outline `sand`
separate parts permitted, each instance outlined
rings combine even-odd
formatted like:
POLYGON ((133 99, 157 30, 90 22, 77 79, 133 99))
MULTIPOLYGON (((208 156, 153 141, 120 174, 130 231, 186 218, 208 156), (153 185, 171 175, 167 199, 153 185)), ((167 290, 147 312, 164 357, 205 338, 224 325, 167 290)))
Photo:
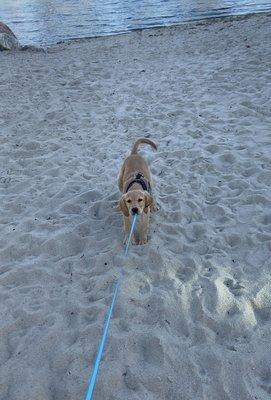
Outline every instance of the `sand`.
POLYGON ((129 34, 56 45, 44 53, 29 52, 0 53, 1 212, 0 260, 0 400, 83 400, 113 288, 122 265, 125 270, 125 278, 121 287, 94 396, 96 400, 268 400, 271 394, 271 290, 270 269, 271 229, 270 188, 271 179, 270 158, 270 15, 258 16, 134 32, 129 34), (148 159, 156 186, 154 190, 161 211, 152 215, 148 245, 131 247, 128 258, 124 259, 122 219, 116 207, 119 197, 117 177, 122 162, 137 137, 151 137, 159 146, 158 153, 143 145, 141 153, 148 159))

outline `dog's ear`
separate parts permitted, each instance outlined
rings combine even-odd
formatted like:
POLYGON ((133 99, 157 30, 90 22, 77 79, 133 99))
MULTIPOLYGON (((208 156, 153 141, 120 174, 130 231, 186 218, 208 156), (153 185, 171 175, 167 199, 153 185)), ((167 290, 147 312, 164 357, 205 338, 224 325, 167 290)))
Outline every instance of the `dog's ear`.
POLYGON ((124 216, 129 217, 129 211, 126 204, 125 199, 125 195, 123 195, 120 200, 119 203, 120 210, 121 210, 124 215, 124 216))
POLYGON ((144 212, 147 213, 150 206, 152 206, 153 202, 153 200, 152 196, 148 193, 146 191, 145 196, 145 201, 144 212))

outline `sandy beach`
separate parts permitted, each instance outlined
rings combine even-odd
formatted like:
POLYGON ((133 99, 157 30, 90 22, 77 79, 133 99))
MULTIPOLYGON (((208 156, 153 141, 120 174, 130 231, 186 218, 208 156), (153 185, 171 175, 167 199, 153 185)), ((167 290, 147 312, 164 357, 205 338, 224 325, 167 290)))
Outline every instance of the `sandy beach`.
POLYGON ((121 265, 126 271, 119 295, 94 396, 96 400, 269 400, 271 395, 271 209, 270 205, 271 163, 270 14, 189 24, 174 27, 137 31, 122 35, 58 44, 45 51, 0 52, 0 211, 0 400, 83 400, 112 293, 121 265), (131 246, 128 259, 124 259, 122 217, 116 206, 120 196, 117 179, 121 164, 136 139, 144 136, 153 139, 159 147, 157 152, 143 145, 140 152, 149 162, 155 185, 154 192, 161 210, 152 215, 149 243, 143 246, 131 246))

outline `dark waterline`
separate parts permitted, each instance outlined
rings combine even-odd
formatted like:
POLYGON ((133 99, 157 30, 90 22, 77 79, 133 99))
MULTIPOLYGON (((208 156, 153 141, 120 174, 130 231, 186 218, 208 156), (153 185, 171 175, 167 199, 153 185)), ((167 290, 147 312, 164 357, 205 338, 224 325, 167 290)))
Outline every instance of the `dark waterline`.
POLYGON ((8 24, 15 33, 22 44, 41 45, 49 45, 64 40, 79 38, 99 36, 122 33, 136 29, 173 25, 189 21, 234 15, 241 15, 271 10, 271 1, 253 0, 185 0, 181 1, 173 0, 85 0, 1 0, 0 7, 0 20, 8 24))

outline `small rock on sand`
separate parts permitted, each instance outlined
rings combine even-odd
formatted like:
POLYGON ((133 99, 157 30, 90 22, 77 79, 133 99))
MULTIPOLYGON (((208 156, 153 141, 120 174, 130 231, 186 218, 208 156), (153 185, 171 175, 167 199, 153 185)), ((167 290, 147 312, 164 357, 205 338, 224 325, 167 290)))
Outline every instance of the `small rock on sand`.
POLYGON ((19 47, 19 43, 15 35, 7 25, 1 22, 0 23, 0 50, 9 50, 18 49, 19 47))

